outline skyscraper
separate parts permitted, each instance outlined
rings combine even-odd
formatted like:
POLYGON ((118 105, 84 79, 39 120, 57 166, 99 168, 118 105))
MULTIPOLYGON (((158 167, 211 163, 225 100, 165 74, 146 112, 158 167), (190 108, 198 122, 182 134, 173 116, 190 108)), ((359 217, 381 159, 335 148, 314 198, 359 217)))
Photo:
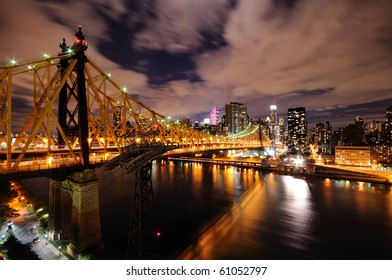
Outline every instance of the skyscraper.
POLYGON ((275 105, 271 105, 270 108, 270 121, 271 125, 276 125, 278 121, 277 114, 277 106, 275 105))
POLYGON ((297 152, 299 151, 304 152, 307 147, 307 140, 306 142, 308 128, 307 127, 308 123, 307 121, 306 112, 304 107, 299 107, 295 108, 288 108, 288 115, 287 119, 288 125, 288 150, 291 152, 297 152))
POLYGON ((387 107, 385 112, 386 114, 386 120, 384 126, 385 127, 384 132, 385 137, 384 138, 384 142, 390 144, 392 144, 392 105, 391 105, 387 107))
POLYGON ((316 124, 315 131, 314 140, 313 138, 314 143, 318 145, 319 151, 323 154, 330 154, 331 152, 330 142, 332 135, 332 127, 329 121, 325 121, 327 122, 325 124, 320 122, 316 124))
POLYGON ((214 107, 210 113, 210 125, 217 125, 219 121, 219 109, 216 107, 214 107))
POLYGON ((281 141, 281 137, 279 124, 277 114, 277 106, 275 105, 271 105, 270 108, 269 128, 270 132, 270 140, 273 141, 273 145, 279 144, 281 141))
POLYGON ((226 125, 228 128, 228 133, 231 134, 235 134, 240 132, 244 130, 248 124, 247 106, 243 105, 244 104, 234 102, 230 102, 230 104, 226 104, 225 107, 225 119, 226 125))

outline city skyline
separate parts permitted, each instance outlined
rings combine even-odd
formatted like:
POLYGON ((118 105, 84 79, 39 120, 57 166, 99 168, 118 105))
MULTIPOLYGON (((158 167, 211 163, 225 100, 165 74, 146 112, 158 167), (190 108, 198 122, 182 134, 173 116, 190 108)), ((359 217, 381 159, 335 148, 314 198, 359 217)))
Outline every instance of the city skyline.
MULTIPOLYGON (((330 121, 335 128, 352 123, 357 115, 367 121, 385 119, 385 110, 392 102, 392 67, 390 31, 392 27, 392 6, 390 1, 384 0, 366 2, 350 1, 297 1, 293 0, 255 1, 83 1, 34 1, 18 0, 14 1, 3 1, 0 5, 1 29, 6 38, 0 46, 0 65, 7 64, 12 57, 19 61, 34 59, 46 52, 56 54, 60 51, 58 45, 64 37, 69 46, 74 42, 74 32, 81 23, 89 46, 87 55, 111 74, 120 85, 126 86, 131 94, 161 114, 178 118, 203 119, 215 105, 219 108, 231 102, 239 102, 247 106, 249 115, 253 119, 267 117, 271 103, 277 105, 278 115, 286 115, 288 108, 305 107, 311 123, 330 121)), ((22 85, 14 85, 14 107, 17 111, 32 99, 22 85)))

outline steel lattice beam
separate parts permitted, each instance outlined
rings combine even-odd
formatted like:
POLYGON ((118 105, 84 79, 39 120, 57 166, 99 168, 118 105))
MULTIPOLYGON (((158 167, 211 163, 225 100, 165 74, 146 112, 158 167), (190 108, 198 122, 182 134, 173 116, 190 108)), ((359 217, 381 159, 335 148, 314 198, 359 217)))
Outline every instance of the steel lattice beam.
POLYGON ((159 247, 157 225, 155 206, 151 177, 152 162, 150 161, 136 171, 136 179, 133 204, 132 207, 128 246, 127 251, 127 256, 133 259, 157 259, 159 256, 159 247))
POLYGON ((0 67, 0 142, 6 145, 0 151, 0 172, 15 172, 24 159, 28 152, 36 152, 39 145, 46 150, 42 158, 49 158, 53 153, 54 146, 59 145, 66 148, 75 165, 88 161, 88 152, 91 152, 93 146, 100 149, 100 156, 105 159, 108 147, 115 147, 118 153, 123 153, 123 148, 131 144, 140 143, 141 139, 151 143, 172 144, 188 148, 200 145, 227 145, 249 141, 255 141, 254 146, 260 145, 259 133, 254 130, 254 137, 244 133, 234 138, 217 137, 185 126, 156 112, 133 97, 122 88, 89 57, 84 55, 78 55, 77 48, 67 48, 63 40, 62 51, 59 55, 45 57, 40 59, 18 63, 14 62, 0 67), (31 96, 31 111, 26 113, 23 123, 15 124, 16 116, 12 109, 12 104, 18 96, 31 96), (78 121, 83 123, 83 133, 71 137, 69 131, 74 126, 79 126, 78 121), (15 89, 14 84, 23 80, 25 87, 22 93, 20 88, 15 89), (80 99, 85 97, 86 110, 80 112, 80 99), (57 140, 51 137, 57 131, 57 140), (84 155, 79 149, 83 146, 84 155), (31 85, 30 92, 26 85, 31 85))

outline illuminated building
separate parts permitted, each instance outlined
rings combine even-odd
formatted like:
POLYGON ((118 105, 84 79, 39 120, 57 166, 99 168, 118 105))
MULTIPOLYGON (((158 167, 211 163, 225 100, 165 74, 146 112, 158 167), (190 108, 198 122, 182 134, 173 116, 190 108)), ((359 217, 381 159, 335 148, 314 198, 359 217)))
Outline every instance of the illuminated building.
POLYGON ((281 130, 280 126, 281 124, 283 125, 284 123, 284 120, 280 119, 278 121, 277 112, 277 106, 275 105, 271 105, 270 108, 269 128, 270 139, 273 141, 273 145, 280 144, 281 142, 281 130), (283 124, 282 124, 282 120, 283 122, 283 124))
POLYGON ((219 109, 216 107, 214 107, 210 113, 210 125, 217 125, 219 121, 219 109))
POLYGON ((339 165, 356 166, 370 166, 370 147, 366 146, 336 146, 335 149, 335 163, 339 165))
POLYGON ((364 120, 358 116, 355 118, 355 126, 357 126, 359 128, 364 128, 365 124, 364 126, 364 120))
POLYGON ((288 144, 288 150, 291 152, 295 152, 297 151, 304 152, 307 147, 307 129, 308 131, 307 125, 308 125, 305 108, 303 107, 299 107, 295 108, 289 108, 288 111, 287 124, 288 122, 288 140, 287 138, 288 144))
POLYGON ((244 130, 248 124, 248 119, 247 108, 244 104, 234 102, 230 102, 230 104, 226 104, 225 107, 225 123, 228 129, 228 133, 231 134, 235 134, 240 132, 244 130))
POLYGON ((275 105, 271 105, 270 108, 270 121, 271 125, 276 125, 278 121, 277 114, 277 106, 275 105))
POLYGON ((114 126, 116 126, 120 124, 121 120, 122 108, 121 106, 117 106, 115 111, 113 113, 113 122, 114 126))
POLYGON ((331 153, 330 142, 332 134, 332 127, 329 121, 325 121, 327 122, 325 124, 320 122, 316 124, 316 127, 314 133, 314 138, 313 142, 317 144, 319 148, 319 151, 323 154, 329 154, 331 153))
POLYGON ((392 142, 392 105, 391 105, 389 106, 388 106, 385 113, 386 113, 386 120, 384 124, 384 143, 390 144, 391 146, 392 142))

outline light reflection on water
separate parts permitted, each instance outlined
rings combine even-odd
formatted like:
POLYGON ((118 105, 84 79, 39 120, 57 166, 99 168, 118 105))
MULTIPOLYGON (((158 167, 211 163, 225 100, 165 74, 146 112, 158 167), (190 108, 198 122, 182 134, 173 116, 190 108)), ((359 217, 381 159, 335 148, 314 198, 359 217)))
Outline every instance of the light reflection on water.
MULTIPOLYGON (((187 248, 182 258, 217 259, 392 259, 392 196, 391 187, 379 184, 318 178, 296 178, 292 176, 261 172, 257 170, 208 164, 161 161, 153 163, 152 177, 159 227, 161 234, 160 243, 163 257, 170 259, 177 258, 187 248)), ((127 242, 132 196, 134 184, 133 179, 127 176, 114 180, 108 175, 100 184, 101 217, 102 233, 105 244, 105 259, 123 258, 127 242)), ((44 200, 42 193, 42 179, 38 185, 30 180, 24 183, 44 200)))

